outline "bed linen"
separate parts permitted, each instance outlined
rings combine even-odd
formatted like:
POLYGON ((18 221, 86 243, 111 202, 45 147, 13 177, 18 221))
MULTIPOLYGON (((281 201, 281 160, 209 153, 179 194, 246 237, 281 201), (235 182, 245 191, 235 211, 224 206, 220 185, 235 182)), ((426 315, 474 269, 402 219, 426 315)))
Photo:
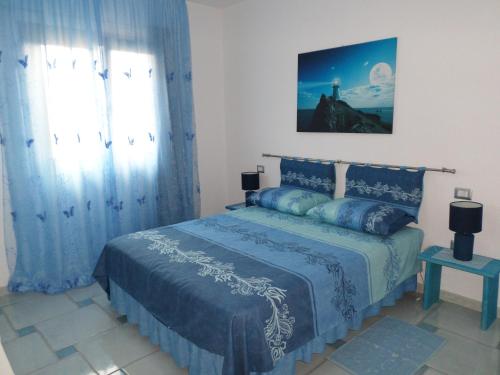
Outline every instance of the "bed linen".
POLYGON ((339 198, 316 206, 310 209, 307 213, 308 216, 314 217, 326 223, 345 228, 363 232, 385 236, 392 234, 403 228, 415 219, 405 211, 401 210, 396 207, 382 203, 372 201, 350 198, 339 198))
MULTIPOLYGON (((111 304, 116 311, 126 316, 129 323, 138 325, 139 332, 144 336, 148 336, 152 343, 159 346, 161 350, 172 356, 179 367, 189 368, 189 375, 218 375, 222 374, 224 358, 200 348, 168 328, 158 320, 138 302, 119 287, 111 281, 111 304)), ((402 297, 405 292, 416 291, 417 277, 413 276, 398 286, 380 301, 355 314, 351 320, 339 322, 335 327, 315 338, 299 348, 287 354, 278 362, 273 370, 269 372, 251 372, 251 375, 296 375, 296 361, 311 363, 314 353, 323 353, 327 344, 332 344, 348 335, 349 329, 356 330, 361 329, 363 320, 379 314, 382 307, 394 305, 398 299, 402 297)))
POLYGON ((398 169, 383 167, 374 167, 367 165, 350 165, 347 170, 346 174, 345 197, 369 200, 388 204, 405 211, 414 218, 414 222, 418 224, 418 217, 421 204, 423 197, 423 188, 425 168, 419 168, 417 171, 409 170, 403 166, 398 169))
POLYGON ((286 186, 282 187, 276 188, 267 188, 251 193, 247 199, 253 205, 275 210, 285 213, 289 213, 298 216, 303 216, 312 208, 326 202, 333 201, 332 198, 322 193, 318 193, 308 190, 286 186))
POLYGON ((167 329, 191 343, 200 349, 223 358, 221 374, 241 374, 270 372, 284 362, 286 357, 340 326, 346 326, 362 319, 367 310, 395 292, 419 271, 420 266, 416 259, 423 237, 421 230, 407 227, 387 238, 353 231, 322 223, 312 218, 295 216, 259 207, 251 207, 228 213, 120 237, 108 243, 103 252, 93 275, 108 293, 116 286, 134 300, 167 329))
POLYGON ((325 194, 332 198, 335 192, 336 180, 336 172, 334 163, 326 164, 317 162, 313 162, 302 160, 283 159, 282 157, 280 164, 281 179, 280 184, 281 188, 285 186, 299 188, 325 194))

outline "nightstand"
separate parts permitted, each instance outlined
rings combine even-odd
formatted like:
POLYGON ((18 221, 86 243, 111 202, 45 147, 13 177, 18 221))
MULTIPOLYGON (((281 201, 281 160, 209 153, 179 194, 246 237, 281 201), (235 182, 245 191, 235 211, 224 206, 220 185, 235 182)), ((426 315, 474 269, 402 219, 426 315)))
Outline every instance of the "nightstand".
POLYGON ((241 202, 239 203, 227 205, 225 207, 226 209, 231 211, 241 209, 246 207, 246 203, 245 202, 241 202))
POLYGON ((482 303, 481 326, 481 330, 487 330, 497 317, 497 308, 500 266, 500 260, 478 255, 474 255, 472 261, 459 261, 453 257, 453 251, 449 249, 433 245, 420 254, 418 258, 426 262, 423 308, 427 310, 435 303, 439 301, 441 277, 442 266, 451 268, 479 275, 483 277, 483 292, 482 303))

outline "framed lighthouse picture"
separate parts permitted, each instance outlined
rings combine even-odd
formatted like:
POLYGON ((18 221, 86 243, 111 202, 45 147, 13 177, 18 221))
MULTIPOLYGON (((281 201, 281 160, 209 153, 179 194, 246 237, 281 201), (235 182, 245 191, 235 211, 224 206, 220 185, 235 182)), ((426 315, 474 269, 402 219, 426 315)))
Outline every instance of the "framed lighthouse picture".
POLYGON ((381 40, 317 51, 298 54, 297 132, 303 132, 364 133, 393 134, 393 124, 396 63, 397 38, 390 38, 381 40))

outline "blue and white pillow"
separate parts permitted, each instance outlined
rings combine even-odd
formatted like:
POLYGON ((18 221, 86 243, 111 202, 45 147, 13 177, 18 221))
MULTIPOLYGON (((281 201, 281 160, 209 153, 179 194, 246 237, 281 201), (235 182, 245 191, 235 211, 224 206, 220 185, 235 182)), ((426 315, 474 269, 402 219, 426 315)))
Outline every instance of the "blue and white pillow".
POLYGON ((282 159, 280 164, 281 178, 281 182, 280 186, 290 186, 326 194, 331 197, 333 197, 335 190, 335 166, 332 164, 325 164, 317 162, 299 161, 298 160, 282 159))
POLYGON ((414 222, 418 223, 418 215, 423 196, 423 184, 424 170, 412 171, 401 169, 398 170, 385 168, 352 165, 347 169, 345 197, 363 199, 388 204, 406 212, 410 215, 414 217, 414 222))
POLYGON ((349 198, 341 198, 317 206, 308 211, 307 215, 318 219, 324 222, 345 228, 385 236, 390 235, 401 229, 414 220, 414 217, 410 215, 406 212, 388 204, 365 200, 349 198))
POLYGON ((248 199, 251 204, 299 216, 303 216, 313 207, 331 200, 332 199, 325 194, 312 191, 285 186, 285 187, 266 188, 251 194, 248 199))

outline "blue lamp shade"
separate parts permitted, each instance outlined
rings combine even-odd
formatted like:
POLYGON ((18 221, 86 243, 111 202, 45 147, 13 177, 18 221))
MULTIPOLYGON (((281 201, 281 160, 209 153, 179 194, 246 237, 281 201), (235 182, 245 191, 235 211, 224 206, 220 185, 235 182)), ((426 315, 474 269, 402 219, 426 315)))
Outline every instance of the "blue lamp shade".
POLYGON ((474 233, 481 232, 482 228, 483 205, 481 203, 469 201, 458 201, 450 203, 449 229, 455 232, 454 250, 454 257, 459 260, 466 261, 472 260, 473 255, 474 233))
POLYGON ((260 188, 259 173, 257 172, 242 172, 241 175, 241 188, 246 191, 257 190, 260 188))
POLYGON ((469 201, 458 201, 450 203, 450 212, 449 229, 455 232, 472 234, 470 233, 479 233, 482 229, 482 224, 483 206, 481 203, 469 201))

